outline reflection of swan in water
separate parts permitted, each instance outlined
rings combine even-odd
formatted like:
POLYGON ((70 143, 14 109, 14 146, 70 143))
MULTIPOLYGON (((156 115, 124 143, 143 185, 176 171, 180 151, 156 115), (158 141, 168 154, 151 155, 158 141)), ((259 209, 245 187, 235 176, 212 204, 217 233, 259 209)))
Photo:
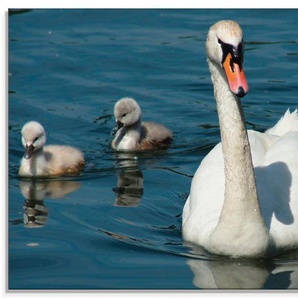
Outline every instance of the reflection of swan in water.
POLYGON ((142 171, 138 168, 138 161, 137 157, 132 154, 128 153, 116 153, 116 162, 119 168, 117 187, 112 190, 116 193, 116 200, 115 205, 120 206, 137 206, 140 202, 141 198, 143 194, 143 176, 142 171))
POLYGON ((47 220, 48 210, 44 203, 44 198, 53 198, 51 199, 61 198, 70 193, 75 191, 80 188, 81 184, 80 182, 72 181, 41 180, 21 180, 19 185, 21 190, 22 195, 26 198, 24 205, 24 223, 25 227, 41 227, 45 225, 47 220))
MULTIPOLYGON (((267 259, 261 260, 243 259, 235 260, 224 258, 206 260, 196 259, 190 259, 187 262, 194 275, 193 282, 194 286, 204 289, 278 289, 286 289, 290 288, 294 289, 298 289, 298 261, 294 262, 293 259, 298 259, 298 251, 290 253, 291 262, 287 262, 282 259, 278 260, 267 259)), ((202 251, 198 253, 202 255, 202 251)), ((199 249, 197 246, 195 249, 199 249)))

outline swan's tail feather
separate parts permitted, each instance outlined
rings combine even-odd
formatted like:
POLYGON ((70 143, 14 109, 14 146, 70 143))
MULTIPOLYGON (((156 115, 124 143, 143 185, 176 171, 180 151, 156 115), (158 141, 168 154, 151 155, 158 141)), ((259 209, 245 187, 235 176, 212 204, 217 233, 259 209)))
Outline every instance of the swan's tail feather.
POLYGON ((288 109, 278 122, 271 128, 266 131, 267 132, 271 134, 280 136, 290 131, 298 131, 298 110, 296 109, 291 113, 288 109))

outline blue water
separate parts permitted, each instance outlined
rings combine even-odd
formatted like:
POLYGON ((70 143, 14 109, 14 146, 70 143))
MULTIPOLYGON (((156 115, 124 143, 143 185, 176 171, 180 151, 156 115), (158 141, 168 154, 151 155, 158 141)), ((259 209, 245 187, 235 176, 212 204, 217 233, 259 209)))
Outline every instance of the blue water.
POLYGON ((246 51, 244 67, 250 88, 249 94, 242 100, 248 127, 261 131, 273 125, 288 108, 297 108, 298 54, 297 10, 70 10, 52 9, 48 10, 19 10, 10 12, 8 24, 9 136, 8 283, 8 289, 195 289, 226 288, 281 289, 298 288, 298 255, 292 252, 272 259, 254 261, 242 260, 234 261, 200 252, 196 253, 183 244, 181 232, 181 213, 190 188, 191 178, 203 158, 220 139, 217 115, 210 75, 206 62, 205 41, 208 28, 219 19, 234 19, 243 27, 246 51), (42 180, 20 180, 17 175, 20 160, 23 154, 20 131, 24 123, 30 120, 40 121, 47 131, 47 143, 73 145, 83 150, 87 165, 81 176, 42 180), (111 137, 110 133, 114 125, 113 108, 116 101, 125 96, 135 97, 142 109, 144 120, 160 122, 173 130, 175 141, 167 152, 150 152, 135 154, 115 153, 110 147, 111 137))

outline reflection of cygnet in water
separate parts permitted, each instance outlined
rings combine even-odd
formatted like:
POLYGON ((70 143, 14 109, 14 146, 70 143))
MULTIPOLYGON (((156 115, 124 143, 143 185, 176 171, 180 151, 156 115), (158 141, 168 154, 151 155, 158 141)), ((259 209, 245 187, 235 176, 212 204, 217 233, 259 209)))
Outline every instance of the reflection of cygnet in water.
POLYGON ((39 201, 35 200, 26 200, 23 207, 24 209, 24 226, 28 228, 35 228, 42 227, 46 224, 48 213, 48 209, 45 205, 44 207, 44 202, 43 200, 39 201))
POLYGON ((21 190, 22 195, 26 198, 24 205, 24 223, 25 227, 34 228, 41 227, 45 225, 47 220, 48 212, 48 208, 44 204, 44 198, 62 198, 66 195, 70 193, 75 191, 80 188, 81 184, 80 182, 72 181, 66 181, 44 180, 21 180, 19 185, 21 190))
POLYGON ((116 203, 114 203, 118 206, 137 206, 140 202, 141 198, 143 194, 143 175, 141 171, 137 170, 138 171, 134 171, 122 172, 118 174, 118 179, 117 188, 113 188, 116 194, 116 203))
MULTIPOLYGON (((277 289, 286 289, 290 288, 294 289, 298 287, 298 269, 297 262, 286 262, 282 260, 265 259, 261 260, 245 259, 240 260, 230 259, 225 259, 219 257, 219 259, 189 259, 187 263, 194 275, 193 282, 194 286, 203 289, 277 289)), ((290 254, 290 258, 294 260, 298 258, 298 252, 290 254)), ((197 255, 203 255, 202 251, 197 251, 197 255)))
POLYGON ((143 175, 141 171, 138 166, 138 161, 137 157, 132 154, 128 153, 118 153, 114 156, 116 157, 116 162, 120 170, 121 171, 117 174, 118 176, 117 187, 113 189, 116 195, 116 200, 115 205, 120 206, 137 206, 140 202, 141 198, 143 194, 143 175))

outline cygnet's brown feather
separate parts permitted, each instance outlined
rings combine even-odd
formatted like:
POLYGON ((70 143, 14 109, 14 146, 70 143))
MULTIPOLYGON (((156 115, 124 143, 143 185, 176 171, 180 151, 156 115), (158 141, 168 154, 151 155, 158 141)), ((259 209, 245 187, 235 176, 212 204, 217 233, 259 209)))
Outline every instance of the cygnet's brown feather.
POLYGON ((139 144, 141 149, 164 149, 168 147, 172 143, 173 139, 172 132, 164 126, 153 122, 142 122, 141 138, 140 139, 139 144))
POLYGON ((85 164, 83 153, 77 149, 73 147, 67 146, 53 145, 49 145, 44 147, 44 152, 46 159, 51 166, 49 168, 49 175, 57 175, 70 174, 80 172, 83 168, 85 164))

